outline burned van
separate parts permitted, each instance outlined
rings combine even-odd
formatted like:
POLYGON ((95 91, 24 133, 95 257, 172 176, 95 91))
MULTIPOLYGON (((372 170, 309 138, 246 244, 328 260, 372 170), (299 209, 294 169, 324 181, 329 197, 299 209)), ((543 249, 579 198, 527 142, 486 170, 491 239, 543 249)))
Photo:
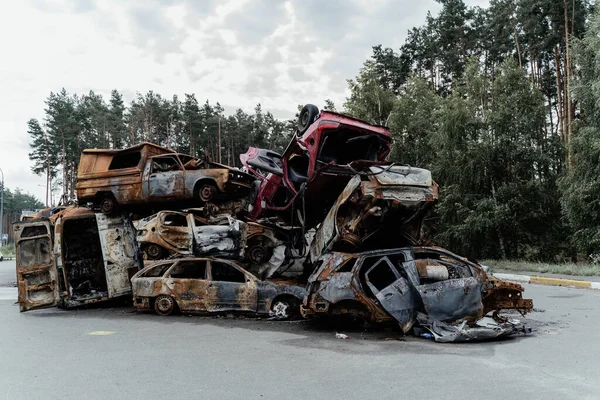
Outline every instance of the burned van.
POLYGON ((16 262, 18 289, 18 301, 21 312, 45 307, 58 306, 62 308, 70 308, 131 295, 130 277, 143 267, 137 243, 135 239, 135 231, 129 219, 123 216, 115 216, 111 217, 82 208, 69 208, 51 218, 19 222, 14 224, 16 247, 16 262))

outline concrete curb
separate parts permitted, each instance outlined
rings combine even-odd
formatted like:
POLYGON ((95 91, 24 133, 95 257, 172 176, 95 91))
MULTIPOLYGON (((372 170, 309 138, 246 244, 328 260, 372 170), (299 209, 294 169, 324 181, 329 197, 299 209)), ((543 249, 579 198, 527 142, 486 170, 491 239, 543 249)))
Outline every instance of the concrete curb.
POLYGON ((492 275, 499 279, 523 283, 531 283, 558 286, 566 286, 600 290, 600 282, 594 282, 578 280, 534 276, 500 273, 493 273, 492 275))

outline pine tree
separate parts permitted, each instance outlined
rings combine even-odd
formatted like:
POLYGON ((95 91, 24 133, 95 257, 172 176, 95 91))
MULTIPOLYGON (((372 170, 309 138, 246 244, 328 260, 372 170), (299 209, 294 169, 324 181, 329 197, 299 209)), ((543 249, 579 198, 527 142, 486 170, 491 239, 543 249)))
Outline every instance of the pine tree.
POLYGON ((600 247, 600 106, 598 100, 600 96, 600 32, 600 8, 597 8, 590 20, 588 30, 583 39, 574 41, 573 46, 574 59, 580 68, 580 75, 573 81, 574 99, 581 105, 580 121, 576 127, 576 132, 571 143, 573 166, 561 183, 562 195, 561 202, 566 217, 574 232, 573 243, 579 250, 588 254, 598 254, 600 247))

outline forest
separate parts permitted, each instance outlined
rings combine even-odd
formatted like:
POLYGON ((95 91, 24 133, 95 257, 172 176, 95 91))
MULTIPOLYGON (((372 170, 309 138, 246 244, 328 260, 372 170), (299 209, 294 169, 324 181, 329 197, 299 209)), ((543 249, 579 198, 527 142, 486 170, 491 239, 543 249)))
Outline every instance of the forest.
MULTIPOLYGON (((488 7, 469 7, 461 0, 436 0, 442 8, 437 15, 427 14, 422 25, 412 28, 400 48, 391 43, 376 44, 355 78, 348 80, 348 97, 339 111, 391 129, 395 143, 389 161, 431 169, 440 187, 440 200, 428 222, 436 243, 472 258, 546 260, 598 260, 600 253, 600 102, 600 14, 588 0, 491 0, 488 7)), ((228 116, 218 102, 199 102, 195 94, 167 98, 152 91, 141 93, 127 105, 118 91, 113 90, 108 101, 97 93, 69 94, 64 89, 47 97, 44 119, 27 121, 33 173, 45 176, 49 186, 60 184, 64 202, 73 199, 80 151, 85 148, 123 148, 142 141, 150 141, 195 155, 206 153, 211 159, 235 166, 239 165, 238 155, 246 151, 249 145, 282 151, 294 129, 295 121, 280 121, 258 104, 250 115, 240 109, 228 116)), ((335 110, 335 104, 326 99, 327 109, 335 110)))

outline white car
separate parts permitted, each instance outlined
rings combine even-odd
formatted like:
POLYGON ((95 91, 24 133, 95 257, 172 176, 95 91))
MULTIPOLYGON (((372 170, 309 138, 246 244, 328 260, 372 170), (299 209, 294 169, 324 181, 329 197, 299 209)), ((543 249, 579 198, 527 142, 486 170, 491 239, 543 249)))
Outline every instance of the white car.
POLYGON ((0 262, 3 261, 3 255, 1 251, 0 252, 0 262))

